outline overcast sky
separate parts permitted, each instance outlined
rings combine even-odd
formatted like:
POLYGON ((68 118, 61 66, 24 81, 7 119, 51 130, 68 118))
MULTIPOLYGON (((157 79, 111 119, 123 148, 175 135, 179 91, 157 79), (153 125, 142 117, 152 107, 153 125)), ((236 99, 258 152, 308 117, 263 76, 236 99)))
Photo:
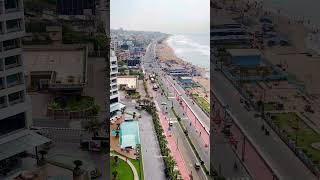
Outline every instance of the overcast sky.
POLYGON ((209 0, 111 0, 111 11, 110 24, 112 29, 117 29, 121 27, 128 30, 160 31, 160 32, 176 34, 187 33, 208 33, 210 26, 210 9, 209 0))

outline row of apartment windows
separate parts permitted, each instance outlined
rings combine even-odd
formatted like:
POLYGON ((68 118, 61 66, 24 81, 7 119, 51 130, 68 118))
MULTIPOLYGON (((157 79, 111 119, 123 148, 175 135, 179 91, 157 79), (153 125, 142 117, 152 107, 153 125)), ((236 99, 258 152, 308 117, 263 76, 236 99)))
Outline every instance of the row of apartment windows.
POLYGON ((110 89, 116 89, 117 87, 117 85, 114 85, 110 86, 110 89))
POLYGON ((23 76, 21 72, 19 73, 18 73, 6 76, 7 77, 0 77, 0 90, 3 89, 12 87, 18 85, 23 84, 23 76))
POLYGON ((1 22, 0 25, 0 32, 3 33, 5 32, 4 27, 6 27, 6 33, 8 33, 20 31, 22 30, 22 25, 21 27, 22 21, 21 19, 14 19, 12 20, 8 20, 4 22, 1 22), (4 26, 5 25, 7 26, 4 26))
POLYGON ((22 9, 21 2, 23 0, 4 0, 4 2, 2 1, 0 1, 1 13, 4 13, 4 12, 2 12, 2 8, 4 5, 5 12, 6 13, 14 12, 19 11, 22 9))
POLYGON ((3 59, 0 59, 0 71, 6 70, 17 67, 22 65, 21 56, 22 55, 17 55, 13 56, 7 57, 3 59))
POLYGON ((0 109, 8 107, 8 105, 12 106, 13 105, 24 102, 25 98, 24 95, 24 91, 20 91, 13 93, 7 95, 9 96, 1 96, 0 99, 0 109))
POLYGON ((0 42, 0 52, 2 51, 6 51, 18 48, 21 48, 21 39, 17 38, 18 39, 5 40, 7 41, 0 42))

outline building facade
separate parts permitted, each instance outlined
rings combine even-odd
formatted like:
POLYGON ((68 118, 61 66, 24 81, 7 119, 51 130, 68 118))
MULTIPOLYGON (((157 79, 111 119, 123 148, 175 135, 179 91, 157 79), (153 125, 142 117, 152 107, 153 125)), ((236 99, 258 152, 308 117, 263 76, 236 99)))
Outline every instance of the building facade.
POLYGON ((27 129, 31 126, 32 119, 31 118, 31 105, 30 100, 26 94, 26 90, 24 78, 23 64, 23 60, 21 56, 22 52, 22 47, 21 40, 25 33, 24 21, 23 0, 0 0, 0 32, 1 30, 0 39, 0 172, 10 164, 14 164, 19 158, 19 154, 46 142, 49 140, 27 129))
POLYGON ((114 116, 122 107, 120 106, 122 105, 120 102, 118 88, 117 79, 118 69, 117 58, 115 54, 114 50, 110 50, 110 117, 114 116))

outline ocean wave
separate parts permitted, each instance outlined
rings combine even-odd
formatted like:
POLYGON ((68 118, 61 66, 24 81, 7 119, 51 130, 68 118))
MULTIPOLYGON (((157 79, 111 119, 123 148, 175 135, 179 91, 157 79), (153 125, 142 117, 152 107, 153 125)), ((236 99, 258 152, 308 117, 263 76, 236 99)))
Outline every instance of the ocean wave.
POLYGON ((172 36, 172 37, 168 39, 168 44, 172 47, 174 48, 176 53, 187 52, 197 52, 201 54, 201 55, 210 56, 210 48, 208 45, 204 45, 194 41, 194 40, 183 35, 175 35, 177 36, 172 36))

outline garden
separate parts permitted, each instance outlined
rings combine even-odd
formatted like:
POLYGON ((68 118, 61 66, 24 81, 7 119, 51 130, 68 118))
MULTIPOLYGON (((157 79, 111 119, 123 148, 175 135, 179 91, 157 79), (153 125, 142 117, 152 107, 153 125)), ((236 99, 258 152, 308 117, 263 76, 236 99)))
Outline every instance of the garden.
POLYGON ((195 101, 205 113, 209 114, 210 112, 210 105, 208 101, 203 97, 198 95, 199 94, 192 94, 192 96, 195 101))
POLYGON ((110 155, 110 179, 115 180, 134 180, 134 176, 132 171, 128 163, 121 159, 117 156, 113 156, 112 158, 110 155))
MULTIPOLYGON (((132 179, 133 180, 134 178, 133 173, 130 167, 127 163, 122 160, 123 161, 120 165, 115 162, 117 158, 113 157, 110 157, 110 178, 111 180, 114 174, 114 171, 117 171, 116 176, 118 177, 114 180, 122 180, 122 178, 129 178, 128 180, 132 179), (122 172, 128 172, 129 175, 125 177, 121 176, 122 172), (124 163, 126 164, 123 164, 124 163)), ((140 180, 144 180, 144 173, 142 159, 142 153, 139 153, 139 157, 137 160, 128 158, 130 161, 134 166, 138 173, 139 178, 140 180)), ((117 155, 121 155, 115 151, 111 151, 111 153, 117 155)), ((139 152, 141 152, 141 146, 139 146, 139 152)), ((119 157, 118 160, 121 160, 119 157)))
POLYGON ((289 139, 296 144, 298 148, 302 150, 302 151, 308 158, 312 160, 314 164, 319 165, 320 155, 320 135, 316 132, 309 126, 298 116, 294 113, 280 113, 278 114, 271 114, 271 118, 274 124, 278 126, 283 133, 287 135, 288 139, 289 139))
POLYGON ((127 96, 132 99, 137 99, 141 98, 141 96, 139 92, 135 91, 127 91, 127 96))

